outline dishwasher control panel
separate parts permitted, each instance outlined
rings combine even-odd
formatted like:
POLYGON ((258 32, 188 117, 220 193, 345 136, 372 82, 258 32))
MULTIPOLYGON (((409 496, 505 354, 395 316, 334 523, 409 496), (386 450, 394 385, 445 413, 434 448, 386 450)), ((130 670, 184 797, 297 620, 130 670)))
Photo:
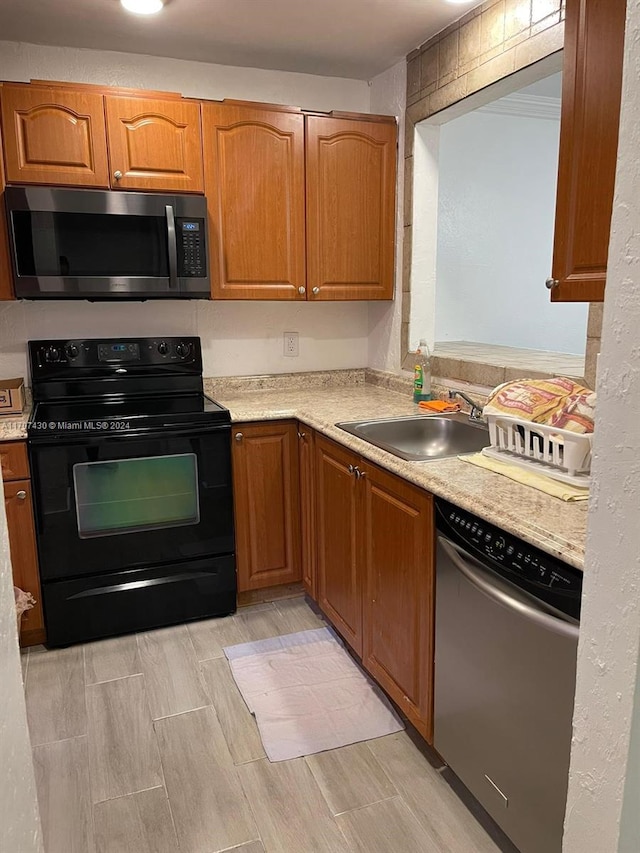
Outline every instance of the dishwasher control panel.
POLYGON ((500 573, 504 577, 572 616, 579 618, 582 583, 582 572, 467 511, 460 508, 438 497, 436 501, 436 522, 438 530, 462 548, 500 573))

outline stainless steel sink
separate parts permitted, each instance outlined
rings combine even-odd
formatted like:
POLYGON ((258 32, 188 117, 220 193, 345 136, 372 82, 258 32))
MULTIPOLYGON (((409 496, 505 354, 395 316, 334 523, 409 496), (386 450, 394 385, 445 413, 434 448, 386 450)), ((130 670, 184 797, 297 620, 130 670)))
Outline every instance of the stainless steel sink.
POLYGON ((408 461, 426 461, 479 451, 490 444, 488 429, 481 424, 470 423, 466 415, 453 414, 440 416, 428 415, 338 423, 336 426, 368 442, 408 461))

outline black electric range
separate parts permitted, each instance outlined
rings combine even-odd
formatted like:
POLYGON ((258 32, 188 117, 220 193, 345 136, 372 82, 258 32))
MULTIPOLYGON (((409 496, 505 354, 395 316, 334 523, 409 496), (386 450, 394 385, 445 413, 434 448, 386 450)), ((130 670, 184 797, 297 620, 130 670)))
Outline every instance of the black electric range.
POLYGON ((201 349, 198 337, 30 341, 29 351, 34 407, 28 434, 41 579, 48 643, 60 645, 233 612, 236 605, 236 584, 229 412, 203 393, 201 349))

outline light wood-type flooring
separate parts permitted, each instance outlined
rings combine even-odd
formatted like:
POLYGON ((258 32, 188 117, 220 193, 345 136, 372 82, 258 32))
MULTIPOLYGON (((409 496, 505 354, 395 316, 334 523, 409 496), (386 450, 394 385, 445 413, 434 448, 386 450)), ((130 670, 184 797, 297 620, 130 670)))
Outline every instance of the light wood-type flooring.
POLYGON ((317 627, 322 622, 301 597, 241 609, 236 615, 53 651, 36 648, 22 655, 28 715, 46 853, 252 853, 499 853, 505 840, 494 841, 406 732, 295 760, 271 764, 265 757, 255 723, 239 694, 222 651, 224 646, 317 627))

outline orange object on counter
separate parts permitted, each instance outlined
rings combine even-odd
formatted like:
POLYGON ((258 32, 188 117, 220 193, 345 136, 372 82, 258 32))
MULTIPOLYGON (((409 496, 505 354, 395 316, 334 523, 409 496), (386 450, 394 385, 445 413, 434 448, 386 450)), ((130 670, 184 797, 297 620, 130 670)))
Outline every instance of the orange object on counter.
POLYGON ((460 404, 454 403, 435 399, 433 400, 419 402, 418 405, 421 409, 433 412, 441 413, 446 412, 455 412, 460 410, 460 404))

